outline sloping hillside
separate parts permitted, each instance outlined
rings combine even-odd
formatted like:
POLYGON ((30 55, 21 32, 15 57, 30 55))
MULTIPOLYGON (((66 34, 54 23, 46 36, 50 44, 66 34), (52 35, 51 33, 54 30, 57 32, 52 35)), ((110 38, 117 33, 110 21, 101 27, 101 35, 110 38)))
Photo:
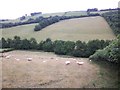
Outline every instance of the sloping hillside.
POLYGON ((29 15, 30 16, 25 16, 25 19, 21 20, 20 19, 20 18, 8 20, 6 21, 1 21, 1 23, 9 23, 12 22, 10 23, 20 22, 24 22, 29 20, 30 19, 35 19, 41 17, 41 16, 45 18, 47 17, 54 16, 80 16, 87 15, 87 12, 85 11, 69 11, 67 12, 62 12, 50 13, 38 14, 33 16, 29 15))
POLYGON ((37 24, 33 24, 20 26, 10 28, 2 29, 2 33, 3 37, 8 38, 12 38, 16 35, 21 36, 21 38, 28 38, 28 39, 32 37, 36 38, 38 42, 39 41, 44 40, 47 38, 51 38, 53 40, 59 39, 64 40, 69 40, 74 41, 78 40, 85 41, 96 39, 100 39, 109 40, 114 39, 116 38, 111 29, 107 23, 104 19, 105 18, 103 18, 99 16, 95 17, 89 17, 73 19, 65 20, 59 22, 51 25, 47 27, 40 31, 36 32, 34 32, 34 26, 37 24))

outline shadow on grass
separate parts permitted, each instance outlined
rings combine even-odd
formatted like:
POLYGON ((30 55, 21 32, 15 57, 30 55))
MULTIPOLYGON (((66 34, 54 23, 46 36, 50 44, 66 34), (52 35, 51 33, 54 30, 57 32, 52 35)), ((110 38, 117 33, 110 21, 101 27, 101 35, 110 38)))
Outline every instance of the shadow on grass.
POLYGON ((106 88, 120 88, 120 81, 118 73, 119 75, 119 65, 114 63, 109 62, 101 60, 96 60, 98 61, 93 60, 95 61, 91 62, 99 67, 99 70, 97 74, 98 76, 97 80, 93 83, 96 83, 99 87, 106 88))

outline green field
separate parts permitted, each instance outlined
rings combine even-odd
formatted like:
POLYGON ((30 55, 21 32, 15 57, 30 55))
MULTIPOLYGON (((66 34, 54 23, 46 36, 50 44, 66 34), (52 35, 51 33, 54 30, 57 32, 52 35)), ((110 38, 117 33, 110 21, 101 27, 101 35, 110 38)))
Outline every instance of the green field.
POLYGON ((34 28, 36 24, 33 24, 18 26, 10 28, 2 29, 2 36, 6 38, 12 38, 16 35, 21 37, 23 40, 23 38, 27 38, 30 39, 32 37, 36 38, 38 42, 39 41, 44 40, 47 38, 51 38, 53 40, 65 40, 78 41, 76 40, 87 41, 96 39, 111 40, 116 38, 116 37, 113 33, 111 29, 107 23, 104 19, 105 18, 99 17, 101 16, 98 16, 94 17, 89 17, 74 19, 64 20, 57 23, 51 25, 45 28, 40 31, 36 32, 35 33, 34 28))

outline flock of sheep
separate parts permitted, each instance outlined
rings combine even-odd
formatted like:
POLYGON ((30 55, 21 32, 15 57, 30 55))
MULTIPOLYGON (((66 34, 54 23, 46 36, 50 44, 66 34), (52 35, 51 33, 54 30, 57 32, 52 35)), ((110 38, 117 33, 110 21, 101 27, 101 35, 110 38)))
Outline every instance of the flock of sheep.
MULTIPOLYGON (((8 59, 12 56, 11 55, 7 55, 3 53, 2 53, 0 57, 4 57, 4 58, 8 59)), ((77 59, 72 59, 77 63, 75 64, 82 65, 84 64, 84 62, 76 60, 77 59)), ((25 59, 29 60, 27 61, 32 61, 33 58, 30 57, 25 59)), ((68 65, 72 62, 69 61, 65 61, 65 64, 68 65)), ((20 59, 16 58, 14 58, 15 60, 20 61, 20 59)), ((59 58, 56 58, 56 62, 58 59, 59 58)), ((47 62, 45 60, 42 62, 47 62)), ((53 59, 52 57, 51 59, 53 59)), ((42 59, 43 59, 43 58, 42 57, 42 59)))
MULTIPOLYGON (((10 55, 9 55, 2 53, 0 56, 0 57, 4 57, 4 58, 8 59, 12 56, 10 55)), ((32 61, 32 58, 25 58, 29 61, 32 61)), ((14 59, 18 61, 21 59, 15 58, 14 59)))

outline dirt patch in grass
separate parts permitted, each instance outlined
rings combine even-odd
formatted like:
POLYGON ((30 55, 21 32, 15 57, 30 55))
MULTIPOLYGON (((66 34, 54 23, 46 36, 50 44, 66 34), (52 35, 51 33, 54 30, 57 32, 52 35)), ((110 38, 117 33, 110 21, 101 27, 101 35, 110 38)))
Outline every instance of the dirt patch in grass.
POLYGON ((42 52, 23 51, 17 51, 18 50, 14 51, 8 52, 6 54, 10 56, 9 59, 5 58, 2 58, 2 87, 5 88, 90 88, 103 87, 99 85, 101 83, 96 83, 97 80, 99 76, 98 74, 100 70, 100 68, 97 64, 93 64, 93 63, 88 60, 90 59, 84 58, 77 58, 62 56, 58 56, 52 53, 42 52), (78 61, 83 61, 84 63, 83 65, 79 65, 76 63, 76 59, 78 61), (65 64, 65 61, 69 61, 72 62, 68 65, 65 64), (32 61, 28 61, 27 58, 32 58, 32 61))

